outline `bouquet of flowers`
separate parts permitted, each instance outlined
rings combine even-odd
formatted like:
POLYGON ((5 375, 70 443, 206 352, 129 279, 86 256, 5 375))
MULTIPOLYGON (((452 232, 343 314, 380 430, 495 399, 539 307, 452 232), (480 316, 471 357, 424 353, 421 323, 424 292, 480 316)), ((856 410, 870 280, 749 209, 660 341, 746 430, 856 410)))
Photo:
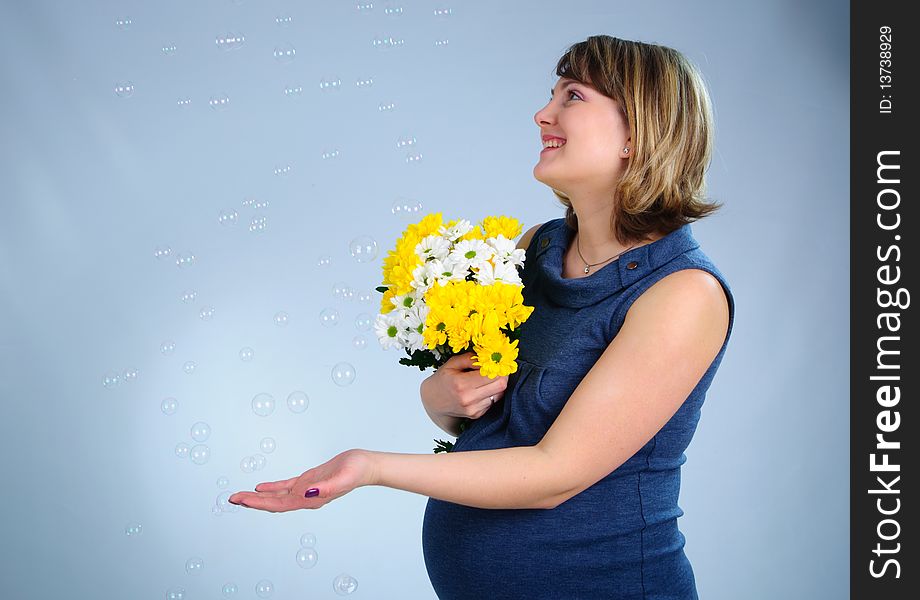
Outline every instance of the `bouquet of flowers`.
MULTIPOLYGON (((523 306, 522 285, 518 268, 524 266, 525 250, 517 248, 513 239, 521 234, 521 223, 510 217, 486 217, 477 228, 463 218, 443 224, 441 213, 433 213, 407 228, 383 262, 383 285, 375 289, 383 293, 380 312, 375 319, 375 330, 382 347, 403 349, 409 357, 400 359, 400 364, 417 367, 423 371, 429 367, 439 368, 453 355, 471 351, 482 375, 492 378, 517 372, 517 329, 530 315, 534 307, 523 306)), ((452 443, 436 440, 435 453, 452 449, 452 443)), ((460 424, 461 435, 468 423, 467 419, 460 424)))

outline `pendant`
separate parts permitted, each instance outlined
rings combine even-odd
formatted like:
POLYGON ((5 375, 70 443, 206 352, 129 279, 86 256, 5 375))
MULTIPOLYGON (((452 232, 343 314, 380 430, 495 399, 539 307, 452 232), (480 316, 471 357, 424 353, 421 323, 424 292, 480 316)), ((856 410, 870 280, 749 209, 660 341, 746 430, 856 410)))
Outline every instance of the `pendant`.
POLYGON ((585 274, 588 274, 589 272, 589 266, 586 265, 584 271, 585 274))

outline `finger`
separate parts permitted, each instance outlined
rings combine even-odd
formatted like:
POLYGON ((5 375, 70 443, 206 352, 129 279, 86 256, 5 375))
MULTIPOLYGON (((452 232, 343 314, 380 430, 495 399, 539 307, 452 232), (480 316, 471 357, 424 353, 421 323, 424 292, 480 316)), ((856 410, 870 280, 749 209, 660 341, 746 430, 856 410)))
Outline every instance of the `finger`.
POLYGON ((465 352, 461 354, 455 355, 450 359, 452 361, 452 367, 459 370, 468 369, 479 369, 473 364, 474 356, 473 352, 465 352))
POLYGON ((268 498, 271 497, 281 497, 290 496, 289 490, 284 491, 268 492, 248 492, 250 491, 238 492, 230 496, 228 500, 231 504, 240 505, 250 505, 253 500, 262 497, 268 498))
POLYGON ((257 494, 258 495, 247 496, 243 503, 246 507, 273 512, 284 512, 294 510, 301 508, 303 503, 290 494, 286 494, 282 496, 268 496, 257 494))
POLYGON ((484 398, 493 394, 498 395, 504 392, 507 387, 507 376, 501 376, 491 379, 480 375, 478 379, 474 384, 474 388, 477 394, 482 394, 484 398))
POLYGON ((293 477, 289 479, 271 482, 265 482, 257 484, 254 489, 259 492, 266 491, 277 491, 291 488, 298 478, 299 477, 293 477))

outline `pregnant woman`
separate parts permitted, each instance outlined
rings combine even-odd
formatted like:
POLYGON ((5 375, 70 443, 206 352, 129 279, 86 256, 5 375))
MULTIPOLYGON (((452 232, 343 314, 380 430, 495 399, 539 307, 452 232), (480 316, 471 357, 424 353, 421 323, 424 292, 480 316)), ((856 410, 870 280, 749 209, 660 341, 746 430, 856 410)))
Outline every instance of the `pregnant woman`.
POLYGON ((713 126, 709 97, 699 72, 682 54, 668 47, 598 35, 571 46, 556 64, 557 81, 548 103, 534 115, 543 149, 533 174, 565 205, 565 215, 529 229, 518 244, 527 251, 522 273, 524 304, 536 308, 520 329, 518 371, 494 380, 481 376, 467 353, 453 357, 421 384, 422 403, 436 424, 458 438, 451 452, 420 455, 352 449, 292 479, 258 485, 255 492, 237 492, 230 501, 271 512, 320 507, 362 485, 381 485, 429 496, 422 538, 426 568, 440 600, 583 599, 696 599, 695 579, 677 523, 681 465, 697 425, 703 400, 726 350, 734 318, 734 301, 727 282, 693 237, 690 224, 720 208, 704 199, 704 174, 711 158, 713 126), (460 435, 459 425, 464 416, 474 419, 460 435))

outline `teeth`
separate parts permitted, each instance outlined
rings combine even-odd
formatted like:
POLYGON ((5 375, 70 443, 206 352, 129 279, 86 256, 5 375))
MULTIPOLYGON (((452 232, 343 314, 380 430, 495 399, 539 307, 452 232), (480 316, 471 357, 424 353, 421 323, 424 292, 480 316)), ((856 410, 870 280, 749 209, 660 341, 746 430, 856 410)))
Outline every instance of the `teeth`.
POLYGON ((566 143, 565 140, 551 139, 543 143, 544 148, 549 147, 560 147, 566 143))

